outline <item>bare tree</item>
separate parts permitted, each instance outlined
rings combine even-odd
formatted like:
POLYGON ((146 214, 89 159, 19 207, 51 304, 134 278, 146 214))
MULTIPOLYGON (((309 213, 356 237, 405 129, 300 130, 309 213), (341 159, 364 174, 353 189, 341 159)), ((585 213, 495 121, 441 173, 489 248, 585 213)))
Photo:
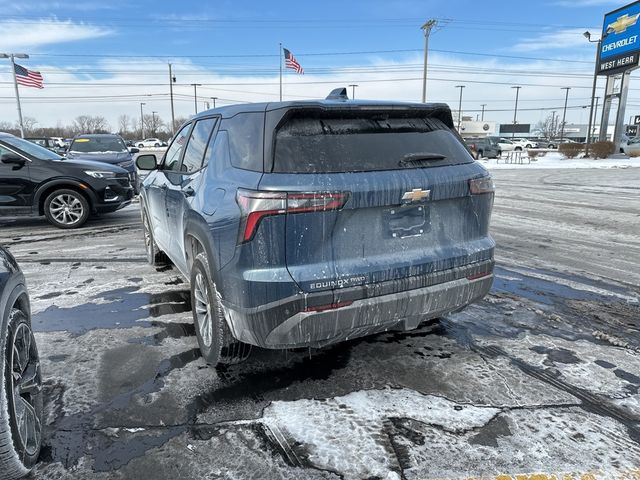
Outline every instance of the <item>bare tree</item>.
POLYGON ((175 118, 173 131, 176 132, 180 127, 183 124, 190 119, 187 117, 178 117, 176 118, 175 118))
POLYGON ((556 115, 550 114, 542 121, 537 124, 536 128, 544 138, 551 139, 558 137, 560 133, 561 127, 561 123, 556 115))
POLYGON ((129 128, 132 123, 132 119, 129 115, 125 114, 123 114, 118 117, 119 134, 123 136, 126 136, 129 132, 129 128))
POLYGON ((6 121, 0 121, 0 131, 8 133, 19 136, 20 135, 20 131, 16 124, 6 121))
POLYGON ((145 114, 143 117, 144 124, 144 128, 145 132, 148 132, 148 136, 153 137, 158 137, 158 133, 164 128, 165 124, 163 120, 159 116, 155 114, 145 114))
POLYGON ((73 130, 77 133, 89 133, 90 116, 86 115, 80 115, 75 118, 73 124, 73 130))
POLYGON ((25 133, 26 134, 30 134, 34 133, 35 127, 38 123, 38 121, 33 117, 28 116, 24 116, 23 119, 23 125, 25 133))
POLYGON ((81 115, 75 118, 73 128, 76 133, 108 133, 109 129, 109 126, 106 120, 103 116, 98 116, 81 115))

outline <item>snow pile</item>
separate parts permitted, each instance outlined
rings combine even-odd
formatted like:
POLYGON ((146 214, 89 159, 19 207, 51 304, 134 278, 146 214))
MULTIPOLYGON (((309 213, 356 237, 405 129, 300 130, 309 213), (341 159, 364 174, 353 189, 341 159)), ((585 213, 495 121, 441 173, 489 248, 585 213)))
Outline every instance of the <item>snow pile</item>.
POLYGON ((385 424, 392 418, 409 418, 449 432, 461 432, 484 425, 500 411, 496 408, 461 405, 440 397, 420 394, 410 389, 359 391, 344 396, 321 400, 301 400, 293 402, 274 401, 265 411, 262 421, 273 430, 283 432, 292 442, 304 445, 308 450, 309 460, 319 468, 338 472, 346 478, 393 478, 393 473, 399 471, 399 466, 395 464, 395 457, 389 437, 385 432, 385 424))
POLYGON ((499 160, 493 159, 481 159, 480 163, 489 169, 542 169, 565 168, 570 169, 589 168, 627 168, 640 167, 640 157, 632 158, 613 158, 605 159, 579 158, 569 159, 557 152, 548 152, 543 156, 539 156, 529 164, 526 153, 523 153, 523 164, 515 163, 505 163, 506 156, 499 160))

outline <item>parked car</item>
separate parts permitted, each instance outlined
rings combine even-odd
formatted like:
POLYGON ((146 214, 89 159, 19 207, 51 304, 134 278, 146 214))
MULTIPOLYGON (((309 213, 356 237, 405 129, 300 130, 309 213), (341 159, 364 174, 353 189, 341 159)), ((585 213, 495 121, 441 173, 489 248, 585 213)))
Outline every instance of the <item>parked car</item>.
POLYGON ((0 204, 0 216, 31 215, 45 215, 49 222, 58 228, 76 228, 84 224, 91 213, 105 213, 115 211, 130 203, 133 196, 133 192, 127 171, 115 165, 83 160, 68 160, 38 145, 6 133, 0 133, 0 204))
POLYGON ((510 140, 515 146, 515 151, 521 151, 525 149, 534 148, 538 148, 538 144, 535 140, 527 138, 514 138, 510 140))
POLYGON ((620 147, 621 152, 627 155, 632 156, 640 156, 640 137, 631 137, 633 138, 628 138, 625 142, 621 143, 621 149, 620 147))
POLYGON ((502 152, 510 152, 515 150, 516 149, 516 145, 510 140, 505 138, 495 138, 495 140, 498 144, 502 152))
POLYGON ((472 152, 475 152, 475 156, 477 159, 485 157, 492 158, 498 158, 501 156, 502 152, 497 142, 493 139, 489 137, 478 137, 474 138, 468 138, 464 140, 466 144, 472 152))
POLYGON ((162 250, 190 282, 196 336, 204 358, 211 365, 244 359, 247 344, 267 348, 320 347, 348 339, 394 329, 414 330, 422 321, 456 311, 482 298, 492 285, 494 243, 488 231, 494 188, 490 174, 474 160, 456 133, 448 105, 348 101, 343 90, 325 100, 233 105, 201 113, 181 127, 159 163, 152 154, 138 156, 137 168, 150 171, 141 188, 141 211, 147 257, 153 264, 162 250))
POLYGON ((159 147, 163 146, 163 142, 160 139, 156 138, 147 138, 149 139, 141 140, 136 143, 139 148, 152 147, 159 147))
POLYGON ((556 148, 556 144, 554 140, 539 137, 534 139, 534 140, 538 146, 533 148, 544 148, 542 149, 556 148))
POLYGON ((25 137, 25 139, 33 143, 41 146, 57 153, 61 153, 61 151, 64 151, 64 146, 61 147, 53 138, 45 137, 25 137))
POLYGON ((103 162, 116 165, 126 170, 129 174, 129 178, 136 194, 139 194, 139 182, 136 168, 132 155, 140 151, 136 148, 129 149, 122 138, 118 135, 110 134, 87 134, 76 136, 73 140, 68 150, 66 155, 68 159, 89 160, 103 162))
POLYGON ((43 399, 42 380, 39 357, 35 339, 31 327, 31 318, 29 298, 24 277, 16 261, 8 251, 0 247, 0 447, 0 464, 2 468, 0 476, 3 480, 16 479, 27 475, 35 466, 40 452, 43 426, 43 399))

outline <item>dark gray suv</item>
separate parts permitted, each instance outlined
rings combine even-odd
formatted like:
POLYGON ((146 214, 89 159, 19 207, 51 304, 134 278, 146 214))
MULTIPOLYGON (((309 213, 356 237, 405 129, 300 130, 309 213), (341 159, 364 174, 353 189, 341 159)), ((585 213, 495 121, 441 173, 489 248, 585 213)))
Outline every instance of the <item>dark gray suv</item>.
POLYGON ((475 162, 454 129, 450 109, 445 104, 417 104, 347 101, 345 95, 334 95, 320 101, 244 104, 204 111, 180 128, 160 162, 152 155, 141 155, 136 162, 141 170, 152 170, 142 184, 141 205, 148 259, 155 262, 161 249, 190 281, 197 336, 204 357, 211 365, 235 361, 248 344, 273 349, 308 346, 317 347, 382 331, 414 329, 425 320, 456 311, 483 297, 492 285, 494 242, 488 232, 494 193, 493 180, 482 166, 475 162))

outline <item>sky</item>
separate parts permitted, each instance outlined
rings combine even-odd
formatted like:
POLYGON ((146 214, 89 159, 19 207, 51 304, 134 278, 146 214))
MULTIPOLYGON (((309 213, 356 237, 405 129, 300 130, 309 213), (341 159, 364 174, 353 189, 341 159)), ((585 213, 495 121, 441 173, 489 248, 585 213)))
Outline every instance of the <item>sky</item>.
MULTIPOLYGON (((429 18, 437 21, 429 42, 428 101, 446 102, 457 111, 460 89, 455 86, 464 84, 462 106, 464 114, 476 118, 485 103, 484 119, 509 124, 514 116, 515 84, 520 86, 517 122, 536 124, 554 111, 562 114, 566 86, 570 87, 566 122, 587 124, 596 46, 582 35, 587 29, 598 39, 604 14, 626 3, 606 0, 482 0, 325 0, 321 1, 197 0, 166 1, 88 0, 0 0, 0 53, 28 53, 31 58, 19 61, 26 68, 42 72, 46 86, 42 90, 20 87, 24 115, 36 118, 39 127, 69 124, 78 114, 103 115, 116 132, 120 114, 139 120, 141 101, 144 113, 156 112, 164 120, 170 119, 168 62, 173 66, 176 117, 194 114, 194 83, 198 83, 197 92, 199 112, 214 96, 218 105, 243 102, 279 100, 279 43, 293 52, 305 71, 303 75, 284 69, 283 91, 285 100, 325 97, 333 88, 355 84, 356 99, 421 101, 424 36, 419 27, 429 18)), ((9 60, 0 60, 0 122, 18 120, 9 60)), ((633 79, 626 117, 640 112, 640 84, 633 79)), ((602 97, 605 80, 600 78, 597 95, 602 97)))

